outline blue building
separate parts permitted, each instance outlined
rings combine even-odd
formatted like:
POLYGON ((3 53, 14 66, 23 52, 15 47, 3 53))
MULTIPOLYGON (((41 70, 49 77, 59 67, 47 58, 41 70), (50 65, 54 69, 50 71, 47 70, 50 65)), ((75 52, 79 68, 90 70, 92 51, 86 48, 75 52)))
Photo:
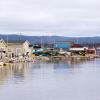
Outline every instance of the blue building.
POLYGON ((54 43, 53 48, 58 49, 68 49, 72 46, 73 42, 66 42, 62 41, 64 42, 58 42, 54 43))

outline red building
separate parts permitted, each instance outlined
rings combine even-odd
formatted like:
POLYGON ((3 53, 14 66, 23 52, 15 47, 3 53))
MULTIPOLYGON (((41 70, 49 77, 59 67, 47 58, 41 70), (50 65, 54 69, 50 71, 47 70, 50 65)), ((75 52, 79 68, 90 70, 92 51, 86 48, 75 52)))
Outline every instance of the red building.
POLYGON ((80 48, 83 47, 79 44, 74 44, 73 43, 72 48, 80 48))

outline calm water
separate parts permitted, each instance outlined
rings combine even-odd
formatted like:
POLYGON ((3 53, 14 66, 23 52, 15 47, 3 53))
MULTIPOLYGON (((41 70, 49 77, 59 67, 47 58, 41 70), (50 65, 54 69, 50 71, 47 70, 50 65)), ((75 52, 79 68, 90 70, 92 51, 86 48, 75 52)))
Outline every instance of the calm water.
POLYGON ((31 63, 10 65, 9 67, 0 68, 0 100, 100 100, 100 59, 97 59, 93 61, 86 61, 74 63, 68 62, 61 62, 63 61, 56 63, 39 63, 37 64, 31 63))

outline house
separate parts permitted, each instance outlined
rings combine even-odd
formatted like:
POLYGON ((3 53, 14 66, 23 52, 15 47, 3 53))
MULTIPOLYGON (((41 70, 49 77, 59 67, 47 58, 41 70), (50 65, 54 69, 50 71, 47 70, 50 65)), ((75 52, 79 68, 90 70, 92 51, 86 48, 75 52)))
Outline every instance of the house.
POLYGON ((8 41, 7 43, 8 51, 8 55, 9 57, 22 56, 27 56, 31 55, 32 50, 32 46, 30 45, 29 41, 25 40, 26 41, 21 40, 23 41, 19 41, 15 40, 16 41, 8 41))
POLYGON ((33 44, 32 46, 28 40, 26 40, 23 44, 23 51, 24 55, 28 55, 26 54, 31 55, 32 54, 33 46, 33 44))
POLYGON ((1 59, 7 56, 7 45, 3 39, 1 39, 0 42, 0 59, 1 59))

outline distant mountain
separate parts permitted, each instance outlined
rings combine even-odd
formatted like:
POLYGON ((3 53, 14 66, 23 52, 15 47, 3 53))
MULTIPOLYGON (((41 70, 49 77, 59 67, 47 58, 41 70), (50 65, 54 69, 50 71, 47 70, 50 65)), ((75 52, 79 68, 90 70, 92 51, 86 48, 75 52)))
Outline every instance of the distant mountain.
MULTIPOLYGON (((30 36, 18 35, 10 34, 12 35, 8 35, 8 40, 28 40, 29 41, 33 44, 40 43, 53 43, 57 41, 74 41, 76 43, 83 44, 87 43, 91 44, 100 43, 100 37, 76 37, 78 38, 74 37, 70 37, 58 36, 30 36)), ((0 35, 0 38, 6 40, 7 40, 7 35, 0 35)))

